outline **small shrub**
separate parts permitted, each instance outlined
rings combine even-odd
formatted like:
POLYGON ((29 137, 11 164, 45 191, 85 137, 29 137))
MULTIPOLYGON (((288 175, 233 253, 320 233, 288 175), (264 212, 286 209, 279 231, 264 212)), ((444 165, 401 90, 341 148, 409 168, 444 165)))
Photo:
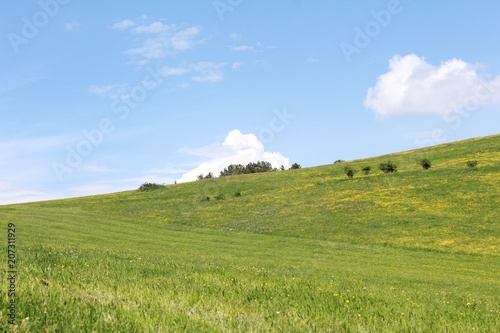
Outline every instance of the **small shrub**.
POLYGON ((381 163, 379 166, 380 170, 384 172, 384 173, 388 173, 397 172, 397 165, 393 162, 391 161, 387 161, 389 162, 381 163))
POLYGON ((206 202, 204 201, 210 201, 210 197, 208 196, 204 197, 200 200, 202 201, 206 202))
POLYGON ((216 201, 217 200, 223 200, 225 199, 225 195, 221 193, 215 196, 216 201))
POLYGON ((427 169, 431 168, 431 163, 430 159, 426 158, 422 158, 424 159, 420 160, 419 164, 423 167, 423 169, 427 170, 427 169))
POLYGON ((371 167, 370 166, 366 166, 362 168, 363 173, 366 175, 370 174, 371 170, 371 167))
POLYGON ((214 178, 215 178, 214 174, 211 172, 208 173, 208 174, 204 176, 205 175, 201 174, 197 176, 197 180, 209 179, 214 178))
POLYGON ((139 187, 139 191, 144 191, 155 190, 164 187, 165 185, 154 183, 146 183, 148 182, 144 183, 139 187))
POLYGON ((333 165, 334 164, 344 163, 346 161, 339 159, 335 161, 334 161, 333 165))
POLYGON ((475 168, 477 165, 479 163, 475 160, 470 160, 466 162, 466 165, 470 168, 475 168))
POLYGON ((241 197, 241 192, 237 191, 239 192, 236 192, 232 195, 235 197, 241 197))
POLYGON ((300 164, 296 163, 293 163, 290 168, 290 170, 295 169, 301 169, 301 168, 300 164))
POLYGON ((349 178, 353 178, 354 176, 355 171, 349 166, 345 166, 347 167, 344 167, 344 170, 346 174, 349 178))

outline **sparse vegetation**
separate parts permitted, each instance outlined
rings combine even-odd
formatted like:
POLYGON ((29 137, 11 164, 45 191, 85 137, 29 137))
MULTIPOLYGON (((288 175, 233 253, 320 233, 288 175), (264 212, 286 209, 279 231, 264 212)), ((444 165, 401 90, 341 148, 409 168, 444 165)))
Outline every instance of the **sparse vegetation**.
POLYGON ((476 168, 478 163, 477 160, 470 160, 466 162, 466 165, 470 168, 476 168))
POLYGON ((344 166, 344 170, 346 174, 349 178, 353 178, 355 173, 354 169, 350 166, 346 166, 345 168, 344 166))
POLYGON ((165 185, 161 184, 154 183, 150 183, 146 182, 141 185, 138 190, 141 191, 147 191, 159 189, 165 187, 165 185))
POLYGON ((205 175, 201 174, 197 177, 197 181, 198 180, 208 179, 215 178, 213 173, 211 172, 208 173, 208 174, 204 176, 205 175))
POLYGON ((379 164, 379 169, 385 173, 390 173, 397 172, 397 166, 394 162, 390 161, 386 162, 384 162, 379 164))
POLYGON ((421 165, 423 169, 428 170, 426 169, 430 169, 432 164, 430 159, 428 158, 424 158, 419 161, 419 165, 421 165))

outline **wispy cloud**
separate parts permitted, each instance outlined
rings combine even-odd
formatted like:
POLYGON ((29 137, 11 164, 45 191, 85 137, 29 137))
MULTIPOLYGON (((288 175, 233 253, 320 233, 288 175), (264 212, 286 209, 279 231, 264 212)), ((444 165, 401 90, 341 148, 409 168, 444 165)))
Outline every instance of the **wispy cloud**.
POLYGON ((172 47, 175 51, 184 51, 192 48, 197 44, 202 43, 202 41, 195 38, 200 34, 200 28, 196 27, 191 27, 186 29, 176 32, 171 39, 171 43, 172 47))
POLYGON ((136 42, 138 45, 125 51, 125 54, 136 58, 137 62, 141 64, 145 64, 152 60, 164 59, 166 56, 192 49, 196 45, 205 42, 199 38, 201 32, 201 28, 197 26, 179 26, 175 24, 166 24, 161 21, 156 21, 148 23, 143 23, 144 20, 148 20, 147 16, 134 20, 127 19, 113 24, 112 29, 123 32, 128 31, 137 36, 136 42))
POLYGON ((31 188, 20 182, 4 181, 0 181, 0 205, 20 203, 28 202, 41 201, 55 199, 62 197, 52 193, 46 193, 37 189, 31 188))
POLYGON ((134 21, 127 19, 120 21, 113 24, 112 28, 116 30, 125 30, 129 28, 133 27, 136 25, 134 21))
POLYGON ((241 35, 237 33, 230 33, 229 35, 232 40, 239 40, 241 39, 241 35))
POLYGON ((319 60, 315 57, 311 56, 307 58, 306 61, 307 64, 310 64, 319 62, 319 60))
MULTIPOLYGON (((266 50, 276 49, 277 47, 273 45, 266 45, 258 41, 257 42, 241 44, 237 45, 228 46, 229 49, 236 52, 246 52, 255 54, 263 52, 266 50)), ((231 38, 234 40, 240 40, 242 36, 236 35, 239 37, 237 38, 231 38)))
POLYGON ((235 46, 231 47, 231 50, 235 51, 244 52, 255 52, 255 48, 253 46, 245 45, 238 45, 240 46, 235 46))
POLYGON ((135 33, 140 34, 157 34, 170 31, 175 30, 175 25, 167 25, 159 21, 157 21, 147 25, 141 25, 137 26, 132 22, 133 25, 130 27, 133 27, 132 31, 135 33))
POLYGON ((199 62, 191 65, 190 68, 199 74, 193 77, 192 76, 192 80, 198 82, 215 82, 220 81, 224 79, 224 73, 220 69, 226 65, 226 63, 217 63, 206 61, 202 61, 204 62, 199 62))
POLYGON ((368 90, 364 103, 365 107, 373 110, 378 115, 387 116, 410 113, 433 113, 441 115, 446 115, 452 111, 458 106, 468 102, 476 104, 475 108, 500 101, 500 76, 489 79, 480 74, 481 65, 468 63, 460 59, 452 59, 444 62, 438 66, 426 62, 425 58, 412 54, 404 56, 395 56, 389 61, 389 71, 379 76, 376 84, 368 90))
POLYGON ((92 93, 96 94, 101 95, 105 94, 111 91, 118 90, 120 90, 124 88, 124 85, 120 84, 110 84, 106 85, 92 85, 89 87, 89 91, 92 93))
POLYGON ((232 67, 231 65, 232 69, 236 69, 240 68, 243 64, 242 62, 236 61, 237 62, 233 62, 232 67))
POLYGON ((166 66, 162 68, 162 74, 166 76, 178 76, 186 74, 189 70, 187 68, 181 67, 172 67, 166 66))
POLYGON ((195 74, 190 79, 197 82, 215 82, 220 81, 224 79, 224 74, 221 69, 227 64, 208 61, 202 61, 200 62, 193 63, 184 67, 174 67, 166 66, 161 69, 162 75, 167 76, 181 76, 190 73, 195 74))
POLYGON ((224 75, 222 71, 206 71, 201 74, 201 75, 193 77, 192 80, 198 82, 216 82, 220 81, 224 79, 224 75))

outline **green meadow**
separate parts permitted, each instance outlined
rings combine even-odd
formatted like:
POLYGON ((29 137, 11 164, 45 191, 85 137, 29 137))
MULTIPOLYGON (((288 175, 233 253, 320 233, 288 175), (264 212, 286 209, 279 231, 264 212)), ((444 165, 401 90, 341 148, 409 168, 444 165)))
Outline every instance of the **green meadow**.
POLYGON ((0 304, 0 331, 5 332, 500 332, 500 134, 384 156, 302 169, 224 177, 168 186, 149 191, 130 191, 105 195, 24 204, 0 206, 1 237, 4 248, 3 277, 7 276, 8 223, 15 224, 16 254, 16 325, 9 324, 9 280, 2 278, 0 304), (377 166, 391 160, 397 165, 397 172, 384 174, 377 166), (425 171, 418 163, 423 158, 431 159, 432 167, 425 171), (354 178, 346 177, 345 166, 355 169, 354 178), (477 160, 477 167, 467 167, 466 161, 477 160), (360 171, 366 166, 372 167, 369 175, 360 171))

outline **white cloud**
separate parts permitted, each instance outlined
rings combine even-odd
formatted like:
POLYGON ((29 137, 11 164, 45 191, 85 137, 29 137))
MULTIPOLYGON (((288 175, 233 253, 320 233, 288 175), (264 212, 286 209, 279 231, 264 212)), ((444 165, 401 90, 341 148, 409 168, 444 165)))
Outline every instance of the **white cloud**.
POLYGON ((135 22, 132 20, 125 20, 115 23, 112 28, 119 31, 128 31, 136 35, 136 46, 125 51, 125 54, 138 58, 137 63, 143 65, 154 59, 161 59, 169 55, 184 51, 191 49, 204 41, 198 38, 202 30, 198 26, 184 27, 178 26, 174 24, 165 24, 160 21, 155 21, 148 24, 140 24, 137 22, 142 22, 149 19, 146 17, 141 17, 135 22))
POLYGON ((477 108, 491 103, 500 101, 500 76, 488 79, 479 73, 481 67, 475 64, 471 64, 459 59, 453 59, 443 62, 439 67, 426 62, 425 58, 411 54, 404 56, 394 56, 389 63, 389 71, 379 76, 376 85, 368 90, 364 103, 365 107, 372 109, 379 115, 386 116, 410 113, 433 113, 441 115, 447 115, 455 109, 469 105, 477 108))
POLYGON ((119 84, 110 84, 108 85, 92 85, 89 87, 89 91, 92 93, 102 95, 107 93, 110 91, 117 89, 122 89, 123 87, 123 85, 119 84))
POLYGON ((246 52, 251 52, 255 51, 255 48, 253 46, 245 45, 241 45, 239 46, 231 47, 231 50, 235 51, 246 52))
MULTIPOLYGON (((161 71, 162 75, 167 76, 180 76, 190 72, 196 74, 190 79, 197 82, 215 82, 220 81, 224 79, 224 73, 220 69, 227 65, 224 63, 217 63, 209 61, 203 61, 191 64, 185 67, 171 67, 167 66, 163 67, 161 71)), ((181 88, 185 88, 189 85, 184 84, 181 88)))
POLYGON ((154 59, 160 59, 165 57, 167 53, 167 46, 166 42, 159 38, 153 38, 145 41, 141 47, 129 49, 130 50, 125 51, 125 54, 135 56, 143 57, 149 60, 154 59))
POLYGON ((216 63, 207 61, 203 61, 191 65, 190 68, 194 71, 199 73, 199 75, 193 77, 192 80, 198 82, 215 82, 220 81, 224 79, 224 73, 220 69, 226 65, 226 63, 216 63))
POLYGON ((277 152, 266 152, 264 146, 254 134, 243 134, 238 130, 233 130, 227 136, 223 143, 202 148, 196 149, 182 149, 185 153, 196 156, 202 156, 209 159, 207 161, 203 161, 194 169, 183 174, 179 182, 195 181, 199 174, 208 174, 210 171, 217 175, 226 167, 231 164, 246 164, 250 162, 255 162, 263 160, 271 163, 274 167, 278 168, 282 165, 289 167, 289 159, 277 152))
POLYGON ((188 71, 188 69, 181 67, 172 67, 164 66, 161 71, 163 75, 167 76, 182 75, 186 74, 188 71))
POLYGON ((113 24, 112 28, 116 30, 124 30, 132 27, 136 25, 135 24, 132 20, 124 19, 126 20, 123 20, 114 24, 113 24))
POLYGON ((175 29, 175 25, 166 25, 159 21, 157 21, 147 25, 136 26, 134 29, 132 29, 133 32, 139 34, 143 33, 152 34, 156 34, 169 31, 175 29))
POLYGON ((199 35, 200 31, 199 27, 191 27, 184 30, 177 32, 171 39, 171 44, 173 49, 179 51, 184 51, 192 48, 196 44, 202 42, 195 40, 195 37, 199 35))
POLYGON ((201 75, 193 77, 192 80, 198 82, 215 82, 220 81, 224 79, 224 75, 222 71, 206 71, 201 74, 201 75))
POLYGON ((221 68, 225 66, 225 63, 216 63, 208 61, 200 61, 202 62, 195 63, 190 66, 194 71, 201 71, 208 70, 217 69, 221 68))

